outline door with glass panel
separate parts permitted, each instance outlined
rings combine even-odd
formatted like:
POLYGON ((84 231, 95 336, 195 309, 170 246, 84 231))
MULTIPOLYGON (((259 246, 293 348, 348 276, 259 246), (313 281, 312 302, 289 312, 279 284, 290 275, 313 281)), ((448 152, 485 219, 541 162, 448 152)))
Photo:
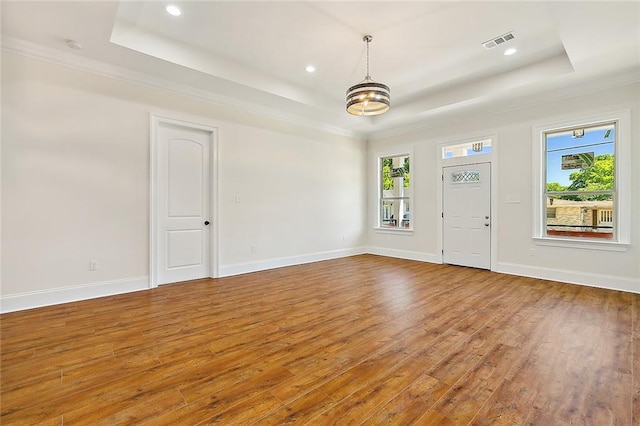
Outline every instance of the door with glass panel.
POLYGON ((449 264, 486 269, 491 269, 491 163, 478 163, 447 167, 443 167, 443 262, 449 264))

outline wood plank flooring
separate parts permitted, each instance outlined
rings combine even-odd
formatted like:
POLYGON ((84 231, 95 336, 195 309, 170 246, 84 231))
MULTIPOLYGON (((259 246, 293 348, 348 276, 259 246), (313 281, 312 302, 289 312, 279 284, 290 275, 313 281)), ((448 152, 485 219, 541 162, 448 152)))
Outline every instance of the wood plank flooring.
POLYGON ((202 280, 165 286, 153 290, 1 315, 1 424, 5 425, 137 424, 162 425, 220 424, 236 425, 326 424, 471 425, 640 425, 640 312, 640 295, 551 282, 458 267, 365 255, 213 280, 202 280))

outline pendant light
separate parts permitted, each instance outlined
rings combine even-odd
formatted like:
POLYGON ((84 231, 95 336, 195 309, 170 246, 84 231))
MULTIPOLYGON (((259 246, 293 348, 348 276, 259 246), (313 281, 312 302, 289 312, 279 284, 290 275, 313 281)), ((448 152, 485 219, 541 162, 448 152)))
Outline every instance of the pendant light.
POLYGON ((388 86, 374 81, 369 74, 369 44, 372 40, 372 35, 364 35, 363 40, 366 44, 366 76, 363 81, 349 88, 346 93, 346 109, 348 113, 361 116, 373 116, 382 114, 388 111, 390 107, 390 91, 388 86))

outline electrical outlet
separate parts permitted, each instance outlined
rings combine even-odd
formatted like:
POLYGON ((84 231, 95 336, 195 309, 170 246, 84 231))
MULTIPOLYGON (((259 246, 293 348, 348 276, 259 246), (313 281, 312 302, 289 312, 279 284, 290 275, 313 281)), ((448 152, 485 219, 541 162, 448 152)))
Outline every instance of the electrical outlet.
POLYGON ((89 270, 93 271, 98 270, 98 261, 96 260, 90 260, 89 266, 89 270))
POLYGON ((251 245, 251 253, 255 253, 256 251, 256 247, 253 245, 251 245))
POLYGON ((535 256, 535 248, 530 248, 530 250, 529 255, 531 256, 535 256))

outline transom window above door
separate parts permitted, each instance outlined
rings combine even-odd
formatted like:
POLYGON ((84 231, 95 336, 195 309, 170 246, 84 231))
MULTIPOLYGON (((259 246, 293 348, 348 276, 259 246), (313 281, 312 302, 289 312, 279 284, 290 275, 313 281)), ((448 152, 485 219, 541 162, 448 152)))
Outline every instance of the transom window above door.
POLYGON ((492 140, 489 138, 485 139, 472 141, 456 144, 447 145, 442 147, 442 159, 446 159, 462 157, 466 157, 484 154, 490 154, 492 151, 492 140))

